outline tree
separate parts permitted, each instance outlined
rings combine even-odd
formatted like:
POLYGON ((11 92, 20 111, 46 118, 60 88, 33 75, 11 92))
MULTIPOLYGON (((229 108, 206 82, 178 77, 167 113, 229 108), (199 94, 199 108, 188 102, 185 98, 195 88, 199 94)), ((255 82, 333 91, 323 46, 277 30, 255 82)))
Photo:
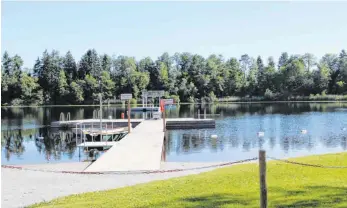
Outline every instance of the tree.
POLYGON ((322 93, 323 91, 327 91, 328 89, 329 82, 331 77, 330 76, 330 71, 327 65, 326 64, 322 64, 318 66, 318 71, 317 69, 314 73, 315 94, 316 93, 322 93))
POLYGON ((79 84, 74 81, 72 81, 70 85, 71 99, 71 103, 75 104, 79 104, 83 102, 84 100, 83 94, 83 90, 80 84, 79 84))
POLYGON ((335 54, 325 54, 322 58, 320 62, 321 65, 326 65, 329 69, 331 78, 328 86, 328 93, 332 93, 333 94, 337 92, 337 80, 340 73, 339 68, 339 60, 337 55, 335 54))
MULTIPOLYGON (((264 74, 265 80, 261 80, 261 82, 263 83, 259 84, 263 91, 263 89, 265 89, 264 94, 266 91, 266 89, 270 90, 272 92, 279 92, 280 90, 281 83, 280 82, 281 79, 277 79, 277 77, 281 78, 281 74, 279 71, 278 73, 276 72, 275 63, 272 57, 269 57, 268 60, 268 64, 265 68, 264 70, 264 74)), ((261 92, 263 92, 262 90, 261 92)))
POLYGON ((101 67, 103 71, 111 72, 112 65, 112 61, 111 57, 106 54, 105 54, 103 55, 102 55, 100 59, 101 59, 101 67))
POLYGON ((37 82, 38 81, 37 78, 29 76, 28 74, 24 73, 23 72, 20 79, 21 91, 21 96, 22 104, 26 105, 30 105, 34 104, 35 105, 39 105, 43 103, 43 95, 39 85, 37 82))
POLYGON ((286 99, 290 96, 322 93, 337 94, 347 94, 347 52, 343 50, 338 54, 325 54, 317 64, 316 59, 312 54, 308 53, 301 55, 289 55, 285 51, 280 55, 277 67, 272 57, 269 57, 266 65, 260 55, 255 59, 246 54, 242 55, 240 59, 233 58, 225 59, 220 55, 212 54, 206 58, 198 54, 184 53, 176 53, 172 56, 165 52, 155 60, 147 57, 138 61, 133 57, 124 56, 112 57, 106 54, 99 56, 95 49, 90 49, 82 57, 78 65, 69 50, 62 58, 56 50, 49 52, 45 50, 42 55, 36 59, 33 69, 29 68, 23 68, 23 59, 18 55, 10 56, 8 52, 4 52, 2 61, 1 86, 2 104, 18 105, 23 104, 27 105, 43 103, 50 104, 74 104, 99 102, 99 93, 102 92, 102 98, 107 100, 122 93, 132 93, 134 98, 139 98, 142 90, 166 90, 166 97, 174 97, 184 101, 194 102, 195 100, 212 101, 219 97, 232 96, 260 95, 272 100, 279 99, 286 99))
POLYGON ((5 51, 3 56, 2 63, 2 72, 8 75, 10 75, 12 72, 12 60, 9 55, 7 51, 5 51))
POLYGON ((102 99, 105 100, 113 98, 113 92, 115 87, 115 83, 111 79, 109 71, 102 71, 101 79, 102 89, 102 99))
POLYGON ((289 57, 287 52, 283 52, 280 57, 279 60, 278 64, 278 68, 279 70, 282 66, 286 65, 287 61, 288 61, 289 57))
POLYGON ((282 75, 282 80, 281 80, 283 84, 282 86, 284 91, 288 92, 291 94, 309 94, 310 88, 314 87, 313 86, 313 80, 309 73, 305 70, 305 66, 303 61, 302 59, 292 55, 285 65, 281 67, 282 75))
POLYGON ((243 56, 242 54, 240 61, 239 59, 240 63, 240 66, 243 72, 244 76, 244 80, 246 80, 246 78, 249 72, 251 64, 252 64, 251 59, 248 54, 244 54, 243 56))
POLYGON ((275 63, 273 57, 269 57, 268 60, 268 66, 274 68, 275 68, 275 63))
POLYGON ((254 61, 256 60, 251 60, 251 64, 249 73, 247 79, 247 90, 250 95, 256 95, 258 90, 258 64, 254 61))
POLYGON ((83 82, 80 82, 79 84, 83 89, 83 93, 84 101, 95 103, 93 102, 98 102, 99 98, 98 94, 100 90, 99 85, 99 84, 96 78, 94 78, 91 74, 87 74, 83 82))
POLYGON ((69 95, 69 91, 68 87, 67 78, 66 78, 64 70, 61 70, 59 74, 58 87, 58 94, 60 99, 58 101, 59 104, 66 104, 67 100, 68 100, 67 98, 69 95))
POLYGON ((243 81, 243 74, 238 61, 236 58, 230 58, 226 63, 226 68, 228 72, 228 77, 227 75, 226 80, 227 94, 230 95, 239 95, 239 94, 241 91, 244 84, 243 81))
MULTIPOLYGON (((134 57, 118 56, 113 62, 114 71, 113 74, 113 81, 118 84, 116 85, 118 86, 116 90, 118 95, 122 93, 128 92, 129 93, 133 93, 135 98, 138 98, 140 94, 139 92, 147 88, 147 86, 149 82, 149 73, 145 71, 141 72, 142 71, 138 71, 136 61, 134 57)), ((158 80, 159 76, 156 76, 155 79, 158 80)))
POLYGON ((340 54, 339 55, 339 59, 338 68, 339 74, 337 78, 338 86, 338 93, 347 93, 347 55, 345 50, 342 50, 340 54))
POLYGON ((3 104, 7 104, 11 102, 11 101, 15 99, 19 99, 21 95, 21 88, 19 80, 20 76, 21 78, 22 71, 21 67, 22 69, 23 62, 20 56, 16 55, 14 57, 10 57, 8 53, 6 51, 3 56, 2 63, 2 88, 1 92, 2 98, 2 102, 3 104))
POLYGON ((219 97, 223 96, 224 92, 224 87, 225 81, 223 77, 227 75, 227 71, 224 63, 222 55, 218 56, 213 54, 214 55, 209 56, 206 61, 206 73, 210 80, 209 83, 209 91, 205 93, 211 94, 209 92, 213 91, 215 95, 219 97))
POLYGON ((59 77, 60 71, 64 69, 63 68, 62 60, 60 56, 58 51, 54 50, 49 54, 47 50, 45 50, 43 54, 43 56, 40 62, 42 62, 40 64, 36 63, 42 68, 36 70, 39 75, 38 79, 40 85, 44 91, 44 99, 45 103, 51 103, 56 104, 58 96, 58 87, 59 77))
POLYGON ((84 79, 86 76, 87 75, 93 75, 91 76, 96 77, 100 78, 101 74, 102 67, 101 66, 101 62, 99 57, 95 49, 89 49, 82 57, 80 62, 78 71, 79 77, 80 79, 84 79))
POLYGON ((267 82, 265 70, 264 64, 260 56, 258 56, 257 61, 258 75, 257 79, 258 87, 258 93, 261 95, 263 95, 265 92, 267 88, 267 82))
POLYGON ((65 72, 65 74, 67 78, 67 82, 69 85, 72 81, 77 79, 77 65, 70 51, 68 51, 63 59, 63 68, 65 72))
POLYGON ((305 66, 305 69, 308 71, 312 70, 312 69, 316 64, 316 59, 314 55, 310 53, 305 53, 302 58, 304 62, 305 66))

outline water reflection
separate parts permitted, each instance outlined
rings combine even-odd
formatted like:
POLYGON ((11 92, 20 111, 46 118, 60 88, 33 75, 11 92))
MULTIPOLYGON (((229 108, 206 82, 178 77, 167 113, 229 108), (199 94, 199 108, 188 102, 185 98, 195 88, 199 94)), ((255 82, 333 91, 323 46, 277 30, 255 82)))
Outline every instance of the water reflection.
MULTIPOLYGON (((162 160, 173 161, 227 161, 246 158, 254 155, 259 148, 266 149, 270 154, 280 157, 299 156, 305 154, 315 154, 338 151, 347 151, 347 130, 342 129, 347 126, 347 103, 287 103, 265 104, 254 104, 183 105, 167 106, 166 111, 167 117, 197 117, 198 109, 202 115, 206 108, 207 117, 216 119, 216 129, 202 130, 168 131, 164 143, 162 160), (265 137, 256 137, 259 131, 265 131, 265 137), (301 129, 308 129, 308 134, 300 134, 301 129), (211 138, 211 134, 216 134, 219 138, 211 138)), ((40 163, 56 161, 79 161, 85 157, 84 153, 78 151, 73 133, 69 131, 60 131, 49 127, 51 122, 58 120, 61 112, 66 114, 70 111, 71 119, 93 118, 93 110, 99 109, 96 105, 89 107, 53 107, 1 108, 2 115, 1 126, 1 138, 3 163, 7 164, 34 163, 40 163), (40 136, 44 136, 44 140, 36 140, 40 136)), ((102 109, 105 117, 121 118, 121 113, 126 111, 125 106, 107 106, 102 109)), ((142 113, 132 115, 133 118, 142 118, 142 113)))
POLYGON ((20 156, 25 150, 25 148, 23 144, 23 138, 21 134, 21 130, 16 130, 18 131, 8 131, 2 132, 1 144, 3 148, 5 151, 5 157, 8 161, 13 153, 14 156, 15 155, 20 156))
POLYGON ((257 150, 264 149, 274 156, 279 157, 292 157, 310 154, 319 154, 324 153, 346 151, 347 130, 342 129, 347 125, 347 116, 346 112, 338 111, 331 111, 324 113, 310 112, 297 115, 290 114, 286 115, 282 114, 269 114, 261 115, 257 114, 249 115, 244 115, 240 117, 230 116, 216 121, 216 129, 194 130, 169 131, 166 152, 168 161, 221 161, 243 159, 247 156, 256 153, 257 150), (264 137, 259 137, 256 133, 260 131, 266 132, 264 137), (308 131, 306 133, 301 133, 302 128, 308 131), (218 138, 211 137, 211 135, 218 135, 218 138))
POLYGON ((1 132, 1 141, 4 158, 7 160, 2 163, 11 163, 11 161, 15 163, 20 162, 24 162, 28 159, 35 161, 58 161, 63 159, 66 160, 72 160, 75 153, 77 148, 76 141, 72 132, 65 131, 53 130, 49 128, 41 128, 39 129, 35 129, 23 130, 19 129, 15 130, 5 130, 1 132), (45 137, 42 140, 38 139, 39 136, 45 137), (26 149, 30 149, 27 152, 26 149))

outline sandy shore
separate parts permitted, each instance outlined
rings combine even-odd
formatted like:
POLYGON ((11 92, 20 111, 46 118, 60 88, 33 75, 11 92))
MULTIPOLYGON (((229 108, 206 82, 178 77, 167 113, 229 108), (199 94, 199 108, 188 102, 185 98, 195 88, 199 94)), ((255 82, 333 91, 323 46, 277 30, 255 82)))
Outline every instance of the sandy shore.
MULTIPOLYGON (((88 175, 46 172, 40 171, 22 170, 5 168, 1 168, 2 178, 2 207, 8 208, 11 207, 23 207, 32 204, 44 201, 48 201, 56 198, 73 194, 111 189, 143 183, 144 183, 156 180, 160 180, 204 172, 219 168, 215 167, 213 168, 181 171, 177 172, 158 173, 148 174, 117 174, 95 175, 88 175)), ((79 171, 83 171, 90 163, 59 163, 56 164, 24 165, 20 167, 44 170, 50 170, 79 171)), ((161 164, 161 170, 180 169, 186 169, 205 166, 221 164, 222 163, 181 163, 167 162, 161 164)))

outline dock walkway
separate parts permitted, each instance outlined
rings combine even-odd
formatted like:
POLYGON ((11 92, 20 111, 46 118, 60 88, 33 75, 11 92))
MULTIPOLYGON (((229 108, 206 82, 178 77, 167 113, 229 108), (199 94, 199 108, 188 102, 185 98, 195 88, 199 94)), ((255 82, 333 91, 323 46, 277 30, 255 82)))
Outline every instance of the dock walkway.
POLYGON ((164 136, 162 120, 143 120, 137 127, 133 129, 131 133, 121 140, 110 149, 85 170, 87 172, 106 172, 125 171, 148 170, 156 170, 160 169, 162 149, 163 142, 164 136))

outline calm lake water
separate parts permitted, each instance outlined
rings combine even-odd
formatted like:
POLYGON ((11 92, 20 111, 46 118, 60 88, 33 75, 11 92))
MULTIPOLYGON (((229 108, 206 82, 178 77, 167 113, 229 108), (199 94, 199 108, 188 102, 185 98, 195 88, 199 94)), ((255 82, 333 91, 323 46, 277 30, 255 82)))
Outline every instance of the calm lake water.
MULTIPOLYGON (((197 117, 197 111, 206 108, 207 117, 216 119, 216 129, 168 131, 165 141, 165 160, 172 162, 208 162, 231 161, 256 157, 260 148, 267 150, 267 155, 280 158, 347 151, 347 103, 275 103, 271 104, 227 104, 205 105, 183 105, 167 107, 166 117, 197 117), (259 131, 264 132, 264 137, 256 136, 259 131), (307 129, 306 135, 301 133, 301 129, 307 129), (210 135, 216 135, 219 137, 213 139, 210 135)), ((51 121, 59 120, 60 112, 71 113, 71 119, 93 118, 93 111, 99 107, 43 107, 9 108, 1 107, 1 124, 2 164, 19 164, 79 161, 87 159, 86 153, 80 151, 71 135, 71 130, 63 131, 49 127, 51 121), (35 139, 40 135, 44 136, 45 140, 41 141, 35 139)), ((112 106, 103 108, 104 117, 120 118, 122 112, 125 112, 125 106, 112 106)), ((142 118, 142 112, 131 116, 135 118, 142 118)))

